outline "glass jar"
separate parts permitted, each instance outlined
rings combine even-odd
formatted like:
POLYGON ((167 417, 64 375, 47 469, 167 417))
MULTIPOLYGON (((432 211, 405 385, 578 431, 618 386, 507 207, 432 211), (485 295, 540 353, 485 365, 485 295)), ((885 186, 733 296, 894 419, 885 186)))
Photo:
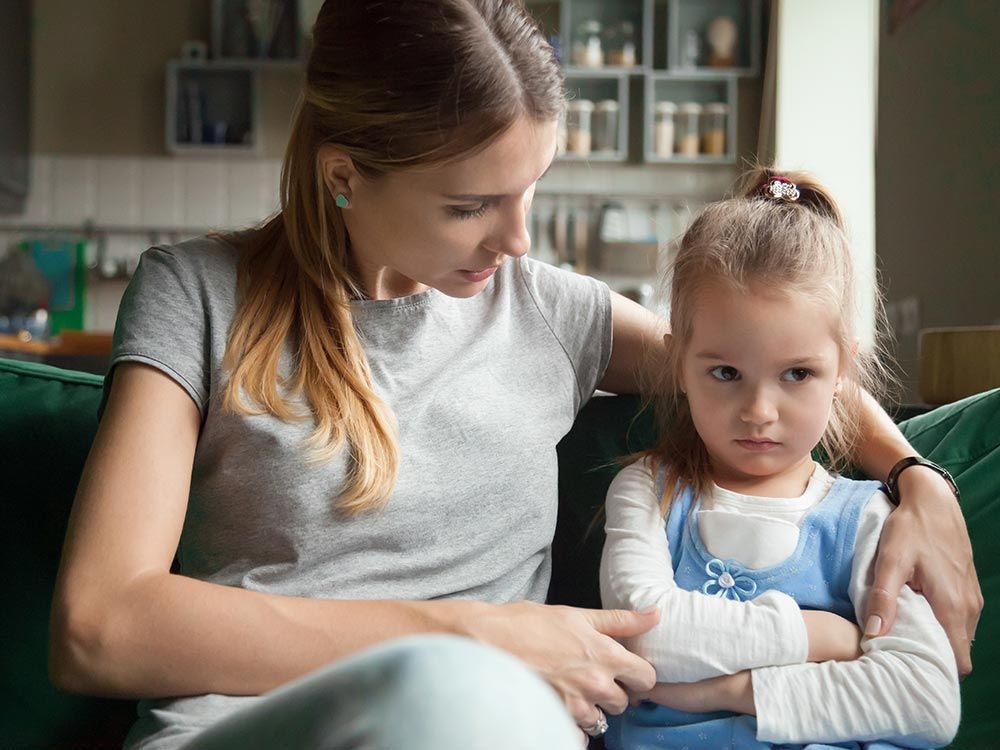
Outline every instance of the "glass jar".
POLYGON ((576 40, 573 46, 573 63, 579 67, 600 68, 604 66, 604 56, 601 38, 602 24, 595 20, 591 20, 583 23, 579 26, 576 40))
POLYGON ((655 108, 654 137, 654 152, 658 157, 669 158, 674 155, 675 131, 675 117, 677 110, 677 105, 670 101, 661 101, 656 104, 655 108))
POLYGON ((594 105, 592 101, 584 99, 577 99, 567 103, 567 152, 585 157, 591 153, 592 138, 591 122, 594 105))
POLYGON ((726 153, 726 136, 729 107, 726 103, 711 103, 704 106, 702 137, 702 152, 707 155, 722 156, 726 153))
POLYGON ((675 124, 676 134, 676 147, 678 155, 687 156, 698 156, 700 148, 700 121, 703 109, 702 104, 687 102, 678 106, 675 124))
POLYGON ((618 145, 619 115, 619 103, 614 100, 605 100, 595 103, 593 119, 593 148, 594 152, 609 153, 617 151, 618 145))
POLYGON ((623 21, 615 26, 609 27, 606 37, 607 60, 609 65, 614 66, 630 68, 635 66, 637 61, 635 35, 635 25, 630 21, 623 21))

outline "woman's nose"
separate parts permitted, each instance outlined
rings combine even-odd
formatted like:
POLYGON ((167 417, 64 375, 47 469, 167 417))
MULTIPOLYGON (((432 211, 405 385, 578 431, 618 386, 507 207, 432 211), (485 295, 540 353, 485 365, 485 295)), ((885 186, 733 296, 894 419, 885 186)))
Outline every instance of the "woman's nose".
POLYGON ((513 257, 519 257, 529 253, 531 241, 527 225, 527 215, 530 208, 530 200, 516 200, 501 208, 501 214, 496 233, 491 244, 492 248, 497 252, 513 257))

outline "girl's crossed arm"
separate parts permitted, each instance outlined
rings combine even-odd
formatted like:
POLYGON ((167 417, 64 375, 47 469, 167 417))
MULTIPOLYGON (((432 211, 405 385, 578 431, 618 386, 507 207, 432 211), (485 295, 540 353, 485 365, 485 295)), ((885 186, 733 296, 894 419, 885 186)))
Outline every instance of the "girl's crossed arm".
POLYGON ((858 652, 859 630, 851 623, 832 613, 801 610, 792 598, 777 591, 766 592, 749 603, 711 597, 679 588, 674 581, 671 558, 652 474, 645 462, 637 462, 623 469, 612 482, 607 495, 606 539, 600 570, 601 599, 605 608, 644 610, 655 607, 660 610, 660 622, 648 632, 628 640, 625 645, 654 665, 659 682, 693 682, 757 667, 854 658, 858 652))

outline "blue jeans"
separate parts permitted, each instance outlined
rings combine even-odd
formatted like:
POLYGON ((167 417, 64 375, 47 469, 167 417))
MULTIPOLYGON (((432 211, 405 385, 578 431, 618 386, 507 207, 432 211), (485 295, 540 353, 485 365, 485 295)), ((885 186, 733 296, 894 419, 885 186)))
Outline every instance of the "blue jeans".
POLYGON ((382 644, 322 668, 266 694, 257 705, 238 711, 197 734, 182 750, 370 750, 498 750, 503 749, 580 750, 581 736, 556 693, 526 665, 503 651, 457 637, 434 635, 406 638, 382 644))

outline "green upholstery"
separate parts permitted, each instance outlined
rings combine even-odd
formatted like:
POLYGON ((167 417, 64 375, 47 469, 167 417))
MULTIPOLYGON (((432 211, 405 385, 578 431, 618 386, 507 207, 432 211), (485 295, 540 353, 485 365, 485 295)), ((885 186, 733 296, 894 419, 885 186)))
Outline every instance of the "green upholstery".
MULTIPOLYGON (((46 674, 47 629, 51 593, 72 498, 94 432, 102 378, 40 365, 0 359, 0 527, 6 606, 0 608, 0 626, 7 637, 0 665, 3 747, 88 748, 119 748, 135 710, 132 702, 91 699, 63 694, 51 687, 46 674)), ((620 457, 649 445, 655 433, 649 413, 641 413, 636 397, 592 398, 559 448, 560 472, 560 507, 550 601, 597 607, 597 571, 603 536, 603 519, 598 517, 607 487, 618 468, 620 457)), ((989 602, 1000 584, 1000 554, 990 548, 1000 516, 991 510, 1000 500, 1000 390, 940 408, 902 424, 903 430, 921 452, 951 469, 958 477, 984 592, 989 602)), ((955 748, 991 747, 1000 727, 996 712, 990 710, 990 692, 1000 692, 1000 676, 991 667, 997 663, 997 619, 988 605, 980 626, 975 654, 977 669, 963 685, 964 721, 955 748)))

